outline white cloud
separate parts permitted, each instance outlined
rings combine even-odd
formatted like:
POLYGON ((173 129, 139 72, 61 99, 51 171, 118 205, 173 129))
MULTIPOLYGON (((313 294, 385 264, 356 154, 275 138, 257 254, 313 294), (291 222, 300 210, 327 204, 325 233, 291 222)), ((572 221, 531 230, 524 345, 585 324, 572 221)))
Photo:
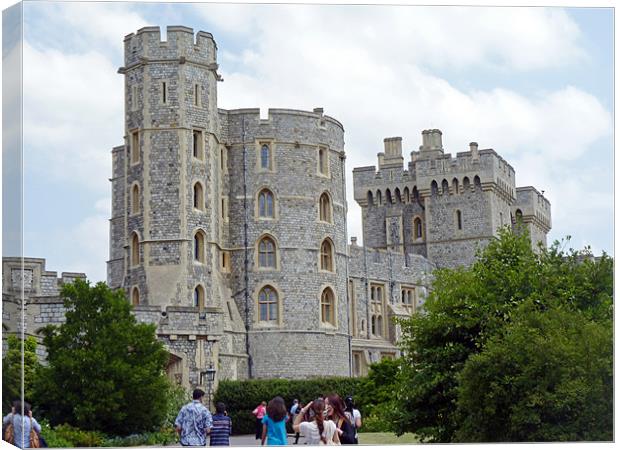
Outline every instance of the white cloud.
POLYGON ((102 55, 93 51, 83 54, 66 54, 53 49, 37 50, 26 41, 24 48, 24 65, 27 69, 24 74, 24 135, 25 163, 39 174, 44 174, 51 182, 75 183, 100 194, 110 190, 108 178, 111 174, 111 148, 123 142, 123 79, 116 72, 116 67, 102 55))

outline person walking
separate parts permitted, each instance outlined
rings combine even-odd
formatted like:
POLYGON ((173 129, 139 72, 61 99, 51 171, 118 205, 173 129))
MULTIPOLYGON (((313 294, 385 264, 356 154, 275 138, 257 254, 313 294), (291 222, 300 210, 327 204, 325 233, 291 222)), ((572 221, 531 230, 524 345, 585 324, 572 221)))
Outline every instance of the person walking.
POLYGON ((277 396, 272 399, 268 404, 266 409, 266 413, 262 420, 263 426, 261 445, 265 445, 265 440, 268 445, 287 445, 287 436, 285 423, 287 416, 287 411, 283 397, 277 396))
POLYGON ((212 416, 208 409, 202 403, 205 392, 200 389, 195 389, 192 395, 193 401, 183 406, 180 411, 175 421, 175 428, 180 437, 180 442, 182 446, 206 446, 206 437, 212 426, 212 416))
MULTIPOLYGON (((300 414, 301 410, 301 404, 299 400, 298 399, 294 399, 293 404, 291 407, 290 412, 292 426, 295 422, 296 417, 300 414)), ((294 445, 297 445, 299 440, 300 434, 299 432, 295 432, 295 438, 294 445)))
POLYGON ((230 446, 230 436, 232 432, 232 419, 226 415, 226 405, 222 402, 218 402, 216 405, 216 414, 212 417, 213 422, 210 434, 210 446, 230 446))
POLYGON ((266 408, 267 402, 263 401, 253 410, 252 414, 256 417, 255 435, 255 439, 262 439, 262 431, 263 429, 262 420, 266 412, 266 408))
POLYGON ((336 445, 340 444, 339 435, 335 423, 331 420, 324 418, 325 404, 323 398, 318 398, 302 408, 295 418, 293 426, 294 431, 299 435, 300 432, 304 434, 307 445, 336 445), (310 410, 314 412, 312 420, 304 421, 304 419, 310 410))
POLYGON ((18 400, 13 402, 11 413, 3 418, 3 428, 11 426, 13 431, 13 436, 11 444, 23 449, 24 448, 39 447, 39 435, 41 431, 41 426, 32 416, 31 405, 26 402, 22 402, 18 400), (32 431, 34 431, 34 436, 32 436, 32 431))
POLYGON ((355 433, 352 425, 345 414, 344 408, 344 403, 338 394, 329 394, 326 400, 327 417, 333 421, 339 431, 339 437, 341 444, 345 445, 350 444, 355 444, 355 433))
POLYGON ((359 444, 358 437, 358 431, 362 424, 361 418, 361 414, 359 410, 355 408, 354 402, 352 396, 347 396, 345 399, 345 414, 351 423, 354 429, 355 433, 355 444, 359 444))

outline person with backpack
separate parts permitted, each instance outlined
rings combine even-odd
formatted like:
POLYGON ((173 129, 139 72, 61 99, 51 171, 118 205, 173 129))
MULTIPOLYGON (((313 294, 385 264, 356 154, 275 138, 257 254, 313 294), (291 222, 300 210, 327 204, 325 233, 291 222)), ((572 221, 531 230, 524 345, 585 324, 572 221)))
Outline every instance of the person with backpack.
POLYGON ((355 433, 355 444, 358 444, 358 431, 362 424, 361 418, 361 414, 359 410, 355 408, 354 402, 352 396, 347 396, 345 399, 345 414, 351 423, 354 429, 355 433))
POLYGON ((355 444, 355 431, 350 421, 346 416, 344 403, 338 394, 332 394, 327 396, 326 402, 325 402, 327 410, 327 417, 335 423, 340 436, 338 437, 342 445, 355 444))
POLYGON ((41 431, 41 425, 32 417, 31 404, 17 400, 13 403, 12 412, 3 418, 4 436, 4 440, 20 448, 37 448, 41 446, 39 435, 41 431))

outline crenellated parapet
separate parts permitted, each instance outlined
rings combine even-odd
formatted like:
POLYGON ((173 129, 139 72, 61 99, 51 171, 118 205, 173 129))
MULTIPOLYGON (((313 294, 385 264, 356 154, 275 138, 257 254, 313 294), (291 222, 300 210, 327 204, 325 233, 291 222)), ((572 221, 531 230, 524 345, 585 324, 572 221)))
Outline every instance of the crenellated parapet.
POLYGON ((200 31, 195 35, 192 28, 181 26, 167 26, 166 31, 166 40, 162 39, 160 28, 156 26, 142 27, 135 33, 128 34, 124 39, 125 51, 125 66, 119 69, 119 73, 124 73, 133 68, 151 62, 164 62, 180 64, 193 64, 207 67, 213 70, 217 70, 217 45, 211 33, 200 31))
POLYGON ((515 222, 521 221, 526 224, 532 224, 544 231, 545 234, 549 232, 552 226, 551 219, 551 208, 549 200, 544 197, 545 196, 532 186, 516 187, 517 197, 516 201, 512 206, 512 211, 515 222))

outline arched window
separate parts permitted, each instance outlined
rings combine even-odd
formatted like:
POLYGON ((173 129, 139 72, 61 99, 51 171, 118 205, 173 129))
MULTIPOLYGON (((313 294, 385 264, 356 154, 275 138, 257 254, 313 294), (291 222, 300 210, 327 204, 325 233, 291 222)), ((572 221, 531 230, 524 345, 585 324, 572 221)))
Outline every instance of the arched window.
POLYGON ((258 297, 258 321, 278 321, 278 297, 277 293, 273 287, 266 285, 260 291, 258 297))
POLYGON ((470 181, 468 177, 464 177, 463 182, 464 193, 470 189, 470 181))
POLYGON ((433 195, 437 195, 438 193, 438 185, 436 181, 434 179, 431 184, 431 194, 433 195))
POLYGON ((197 285, 194 290, 193 297, 193 306, 198 308, 202 311, 205 307, 205 293, 204 289, 201 285, 197 285))
POLYGON ((382 195, 380 190, 378 190, 376 194, 377 200, 377 205, 382 205, 382 195))
POLYGON ((416 217, 414 220, 413 225, 413 229, 414 237, 415 241, 423 238, 423 226, 422 221, 420 217, 416 217))
POLYGON ((271 150, 269 145, 264 143, 261 147, 261 151, 260 155, 261 159, 260 162, 262 170, 263 169, 271 169, 271 150))
POLYGON ((201 210, 204 210, 204 205, 205 205, 203 189, 202 185, 199 181, 194 184, 193 191, 193 204, 194 208, 201 210))
POLYGON ((131 242, 131 266, 135 266, 139 265, 140 261, 139 240, 137 233, 133 233, 132 235, 131 242))
POLYGON ((391 196, 391 192, 388 188, 386 191, 386 203, 389 205, 393 203, 392 194, 391 196))
POLYGON ((135 306, 139 305, 140 303, 140 299, 139 290, 137 287, 133 287, 132 292, 131 298, 132 300, 132 305, 135 306))
POLYGON ((329 287, 324 289, 321 295, 321 322, 330 324, 335 326, 335 299, 333 291, 329 287))
POLYGON ((192 133, 192 151, 193 157, 199 159, 203 159, 202 142, 202 134, 200 131, 194 130, 192 133))
POLYGON ((408 187, 405 187, 403 192, 404 194, 404 201, 405 203, 409 203, 411 201, 410 198, 410 192, 408 187))
POLYGON ((373 195, 371 191, 368 191, 367 196, 367 200, 368 206, 373 206, 373 195))
POLYGON ((453 190, 454 194, 458 194, 459 192, 459 183, 457 178, 453 178, 452 183, 453 190))
POLYGON ((457 209, 456 212, 456 222, 457 228, 458 230, 462 230, 462 215, 461 211, 457 209))
POLYGON ((258 248, 259 257, 258 259, 259 267, 268 268, 276 268, 276 246, 274 241, 270 236, 265 236, 260 240, 258 248))
POLYGON ((322 221, 332 223, 332 219, 331 202, 328 194, 324 193, 320 196, 319 205, 319 219, 322 221))
POLYGON ((372 335, 376 335, 376 316, 373 315, 371 318, 371 333, 372 335))
POLYGON ((325 239, 321 245, 321 251, 320 266, 321 270, 333 271, 333 247, 331 242, 329 239, 325 239))
POLYGON ((139 212, 140 208, 140 201, 139 188, 137 184, 134 184, 132 188, 131 197, 131 208, 132 214, 136 214, 139 212))
POLYGON ((272 192, 267 189, 263 189, 259 194, 258 199, 259 207, 258 209, 259 217, 270 218, 275 218, 274 209, 274 197, 272 192))
POLYGON ((395 202, 398 204, 402 202, 401 194, 399 189, 397 188, 396 188, 394 193, 395 195, 395 202))
POLYGON ((205 263, 205 239, 203 231, 197 231, 194 235, 194 260, 198 262, 205 263))
POLYGON ((442 194, 444 194, 444 195, 449 193, 449 184, 447 180, 445 178, 442 182, 442 194))
POLYGON ((481 187, 481 181, 479 177, 479 176, 476 175, 474 178, 474 185, 476 188, 481 187))
POLYGON ((518 208, 515 212, 516 220, 517 224, 520 223, 522 223, 523 219, 523 214, 521 210, 519 209, 518 208))
POLYGON ((415 185, 412 191, 412 201, 414 202, 418 202, 419 200, 419 193, 417 189, 417 185, 416 187, 415 185))

